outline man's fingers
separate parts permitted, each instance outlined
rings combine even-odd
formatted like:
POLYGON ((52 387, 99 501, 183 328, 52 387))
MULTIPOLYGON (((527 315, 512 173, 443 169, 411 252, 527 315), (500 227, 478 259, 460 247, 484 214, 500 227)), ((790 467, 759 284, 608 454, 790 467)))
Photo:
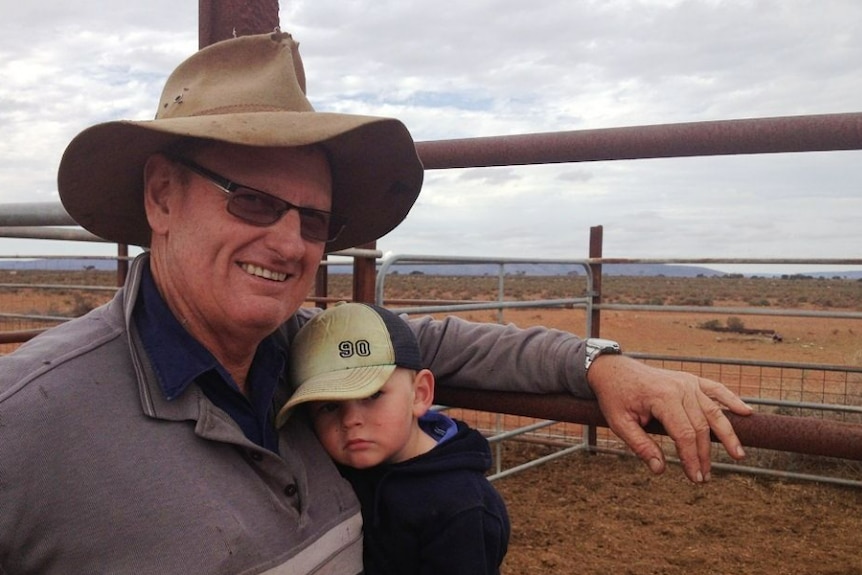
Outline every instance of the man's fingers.
POLYGON ((750 415, 753 411, 752 407, 747 404, 740 398, 726 387, 714 381, 700 378, 699 383, 700 390, 708 397, 737 415, 750 415))
POLYGON ((631 450, 645 463, 654 474, 660 474, 664 472, 666 465, 664 454, 656 442, 646 433, 637 420, 627 416, 616 417, 606 414, 606 418, 613 432, 628 445, 631 450))
POLYGON ((667 409, 667 404, 656 404, 655 409, 655 416, 662 424, 667 434, 673 441, 685 475, 693 482, 701 483, 709 479, 710 467, 710 457, 711 446, 709 434, 709 426, 707 420, 701 412, 696 398, 691 394, 686 394, 682 401, 682 409, 667 409))
MULTIPOLYGON (((707 390, 719 398, 712 397, 702 390, 710 387, 711 381, 696 378, 697 384, 690 393, 686 392, 682 400, 683 411, 675 410, 666 414, 662 412, 662 407, 657 405, 656 416, 663 424, 667 433, 674 441, 684 472, 690 480, 699 483, 710 479, 711 468, 712 434, 722 443, 729 455, 737 460, 745 456, 741 443, 719 404, 732 403, 731 398, 736 397, 732 393, 727 397, 722 397, 721 391, 726 389, 722 385, 707 390)), ((739 409, 744 413, 750 413, 750 408, 740 401, 733 408, 739 409)))
MULTIPOLYGON (((708 397, 704 397, 702 401, 703 410, 706 415, 711 431, 722 444, 729 455, 734 459, 739 460, 745 457, 745 451, 730 422, 720 407, 708 397)), ((743 414, 747 415, 751 413, 751 408, 743 403, 746 409, 743 414)))

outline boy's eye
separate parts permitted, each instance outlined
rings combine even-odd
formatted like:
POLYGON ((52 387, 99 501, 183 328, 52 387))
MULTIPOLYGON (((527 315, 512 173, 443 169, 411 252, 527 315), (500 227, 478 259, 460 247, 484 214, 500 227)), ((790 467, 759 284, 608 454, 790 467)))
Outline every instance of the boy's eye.
POLYGON ((338 403, 334 402, 325 402, 318 405, 314 410, 314 414, 319 414, 332 413, 338 409, 338 403))

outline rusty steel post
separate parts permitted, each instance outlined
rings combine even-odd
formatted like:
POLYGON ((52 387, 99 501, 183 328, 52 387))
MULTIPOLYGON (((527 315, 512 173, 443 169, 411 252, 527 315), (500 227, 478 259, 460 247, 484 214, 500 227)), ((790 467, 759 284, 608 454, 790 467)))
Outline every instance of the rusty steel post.
MULTIPOLYGON (((375 299, 376 261, 374 257, 355 257, 353 267, 353 301, 367 303, 374 303, 375 299)), ((376 242, 371 242, 357 247, 363 249, 367 249, 372 250, 376 249, 376 242)))
MULTIPOLYGON (((314 291, 315 297, 320 298, 326 298, 328 295, 328 281, 329 277, 327 265, 320 265, 317 271, 315 280, 314 291)), ((322 309, 327 309, 327 301, 319 301, 316 305, 322 309)), ((323 255, 323 262, 328 259, 326 254, 323 255)))
POLYGON ((278 6, 278 0, 199 0, 199 48, 205 47, 216 42, 234 37, 269 32, 279 26, 278 6))
POLYGON ((128 275, 129 267, 128 255, 129 255, 127 244, 118 244, 118 249, 117 272, 116 283, 117 287, 122 287, 125 283, 126 279, 128 275))

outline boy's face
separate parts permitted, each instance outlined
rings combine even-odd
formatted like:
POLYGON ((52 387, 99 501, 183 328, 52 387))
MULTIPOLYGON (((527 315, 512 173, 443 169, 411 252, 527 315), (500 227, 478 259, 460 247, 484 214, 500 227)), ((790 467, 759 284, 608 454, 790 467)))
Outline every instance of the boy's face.
POLYGON ((418 418, 427 411, 433 399, 433 377, 428 369, 418 372, 397 368, 381 389, 370 397, 356 400, 308 402, 307 408, 312 420, 317 436, 330 456, 338 463, 360 469, 368 468, 384 463, 395 463, 407 460, 431 449, 436 443, 418 427, 418 418))

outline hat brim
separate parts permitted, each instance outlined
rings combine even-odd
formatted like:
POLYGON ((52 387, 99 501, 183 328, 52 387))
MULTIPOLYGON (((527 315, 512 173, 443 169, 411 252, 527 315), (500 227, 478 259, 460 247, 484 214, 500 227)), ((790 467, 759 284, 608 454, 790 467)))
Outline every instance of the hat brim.
POLYGON ((419 194, 425 173, 408 130, 400 121, 389 118, 316 112, 271 111, 195 116, 143 121, 116 121, 95 125, 81 132, 67 147, 58 170, 58 187, 62 203, 71 217, 87 230, 109 241, 130 245, 149 246, 150 232, 143 204, 143 167, 148 157, 185 138, 209 139, 234 144, 265 147, 287 147, 319 144, 328 151, 333 174, 333 211, 346 218, 347 224, 338 238, 326 245, 326 251, 331 252, 375 241, 396 227, 406 216, 419 194))
POLYGON ((381 390, 396 368, 395 364, 366 366, 326 372, 311 378, 301 384, 278 413, 275 424, 280 427, 285 423, 294 408, 300 404, 315 401, 345 401, 366 398, 381 390))

